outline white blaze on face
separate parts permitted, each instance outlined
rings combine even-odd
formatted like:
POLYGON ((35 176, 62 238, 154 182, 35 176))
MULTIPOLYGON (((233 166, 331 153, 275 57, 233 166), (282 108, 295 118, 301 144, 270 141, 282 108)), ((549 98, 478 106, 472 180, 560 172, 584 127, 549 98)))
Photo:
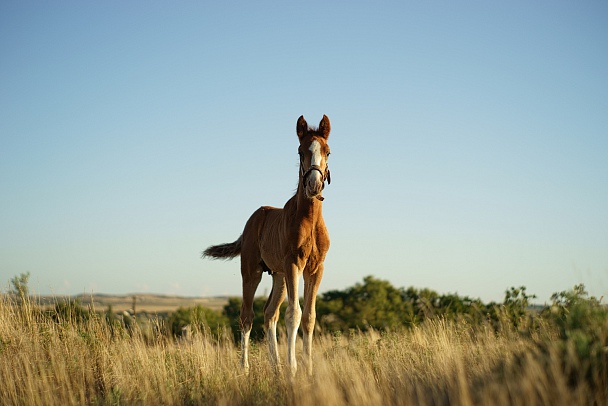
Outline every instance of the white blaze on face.
POLYGON ((321 146, 319 142, 315 140, 310 144, 312 145, 308 148, 312 152, 311 165, 314 165, 321 166, 322 161, 321 146))
MULTIPOLYGON (((311 167, 315 165, 321 167, 323 157, 321 151, 321 146, 319 142, 315 140, 310 145, 309 149, 312 153, 311 160, 311 167)), ((317 189, 315 192, 320 194, 320 189, 322 186, 323 181, 321 173, 316 170, 310 172, 308 180, 308 186, 317 189)))

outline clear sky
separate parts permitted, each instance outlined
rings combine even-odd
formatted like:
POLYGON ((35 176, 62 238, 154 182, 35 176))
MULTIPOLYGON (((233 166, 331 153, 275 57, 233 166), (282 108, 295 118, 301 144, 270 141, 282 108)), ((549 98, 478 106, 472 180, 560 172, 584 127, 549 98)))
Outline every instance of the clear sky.
MULTIPOLYGON (((1 1, 0 10, 0 287, 7 289, 11 276, 30 271, 30 288, 39 294, 118 293, 140 292, 208 296, 240 294, 240 263, 200 260, 200 252, 209 245, 236 240, 251 212, 262 205, 281 206, 295 192, 298 169, 296 121, 301 114, 315 126, 326 113, 333 124, 330 139, 332 184, 325 189, 324 213, 332 240, 320 292, 347 288, 371 274, 401 288, 411 286, 499 301, 508 287, 524 285, 543 302, 553 293, 584 282, 591 294, 608 297, 608 4, 604 1, 297 2, 1 1)), ((271 287, 267 276, 258 290, 261 295, 271 287)))

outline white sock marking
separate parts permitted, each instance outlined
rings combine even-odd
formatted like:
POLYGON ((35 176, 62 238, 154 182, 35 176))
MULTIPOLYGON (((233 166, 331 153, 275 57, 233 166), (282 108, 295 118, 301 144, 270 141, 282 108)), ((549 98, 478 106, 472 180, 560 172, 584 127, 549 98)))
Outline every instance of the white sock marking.
POLYGON ((250 330, 246 332, 242 332, 241 339, 241 346, 242 354, 241 363, 243 368, 245 368, 245 369, 248 374, 249 366, 248 358, 249 340, 251 330, 250 330))
POLYGON ((268 339, 269 353, 271 364, 275 367, 279 362, 279 358, 277 340, 276 330, 277 322, 270 322, 268 330, 268 339))

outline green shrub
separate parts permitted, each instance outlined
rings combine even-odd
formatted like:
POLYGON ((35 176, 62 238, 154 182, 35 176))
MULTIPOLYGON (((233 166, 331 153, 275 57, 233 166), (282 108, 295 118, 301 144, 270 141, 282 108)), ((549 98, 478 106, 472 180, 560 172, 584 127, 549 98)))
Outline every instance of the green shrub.
POLYGON ((540 316, 556 329, 557 342, 548 341, 540 344, 543 348, 552 345, 556 345, 563 360, 563 365, 572 384, 581 380, 585 381, 595 390, 608 388, 608 307, 586 292, 584 285, 580 284, 575 286, 572 290, 559 292, 552 295, 552 304, 544 308, 540 316))
POLYGON ((62 323, 73 323, 77 324, 84 323, 89 320, 91 316, 91 312, 80 304, 80 301, 77 299, 72 301, 68 300, 57 303, 54 307, 54 311, 51 313, 51 317, 54 321, 62 323))
POLYGON ((194 331, 209 331, 213 336, 218 337, 221 335, 225 328, 229 326, 228 318, 216 311, 198 305, 194 307, 183 308, 181 307, 169 316, 167 323, 172 335, 178 337, 182 336, 183 329, 188 325, 194 331))

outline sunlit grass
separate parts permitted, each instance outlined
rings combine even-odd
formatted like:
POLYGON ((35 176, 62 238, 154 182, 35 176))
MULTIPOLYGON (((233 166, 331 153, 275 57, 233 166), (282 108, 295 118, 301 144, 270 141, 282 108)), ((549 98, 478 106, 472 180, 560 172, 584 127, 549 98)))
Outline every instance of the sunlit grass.
MULTIPOLYGON (((495 327, 434 319, 409 329, 380 333, 375 331, 317 335, 314 350, 314 375, 308 378, 301 369, 293 380, 284 368, 276 370, 268 362, 265 343, 254 343, 251 354, 249 375, 245 375, 239 366, 238 351, 228 331, 221 337, 200 332, 187 341, 176 340, 164 334, 161 329, 144 332, 136 328, 128 332, 124 327, 110 327, 102 315, 83 321, 53 319, 28 302, 19 306, 4 295, 0 305, 0 405, 161 404, 271 404, 324 405, 445 404, 464 405, 485 404, 560 405, 605 404, 607 391, 589 385, 589 379, 577 379, 576 354, 565 360, 563 346, 550 344, 556 333, 553 326, 541 324, 525 334, 505 327, 498 331, 495 327)), ((281 355, 286 353, 285 343, 280 342, 281 355)))

